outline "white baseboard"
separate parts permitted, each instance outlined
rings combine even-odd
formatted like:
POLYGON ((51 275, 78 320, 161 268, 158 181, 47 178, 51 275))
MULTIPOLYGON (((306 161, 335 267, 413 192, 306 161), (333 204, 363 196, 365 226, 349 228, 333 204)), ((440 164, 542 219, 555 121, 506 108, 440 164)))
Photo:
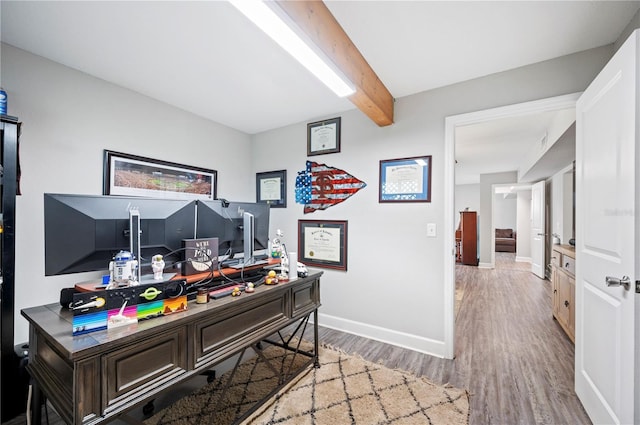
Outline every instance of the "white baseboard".
POLYGON ((478 266, 478 268, 483 269, 494 269, 495 267, 496 266, 492 263, 479 263, 478 266))
POLYGON ((444 358, 445 348, 444 341, 439 341, 372 325, 319 313, 318 324, 322 326, 382 342, 419 352, 437 357, 444 358))
POLYGON ((531 257, 526 257, 516 256, 515 260, 516 262, 520 262, 531 263, 532 262, 531 257))

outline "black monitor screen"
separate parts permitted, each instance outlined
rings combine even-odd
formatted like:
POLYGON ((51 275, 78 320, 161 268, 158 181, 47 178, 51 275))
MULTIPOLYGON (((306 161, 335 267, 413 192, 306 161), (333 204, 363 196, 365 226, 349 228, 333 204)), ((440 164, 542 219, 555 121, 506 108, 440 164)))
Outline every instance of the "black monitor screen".
POLYGON ((208 238, 217 237, 219 241, 218 252, 220 256, 226 255, 231 256, 243 252, 243 215, 245 211, 254 215, 255 227, 254 240, 255 250, 268 249, 269 237, 269 218, 270 206, 265 203, 229 202, 218 200, 211 201, 198 201, 197 210, 197 223, 196 238, 208 238))
MULTIPOLYGON (((110 196, 52 194, 44 194, 45 240, 45 276, 109 269, 109 263, 119 250, 129 250, 129 209, 134 208, 139 211, 140 223, 141 264, 149 263, 154 254, 166 255, 181 248, 183 239, 192 239, 195 234, 195 209, 196 201, 110 196)), ((183 253, 177 251, 175 261, 179 260, 183 253)))

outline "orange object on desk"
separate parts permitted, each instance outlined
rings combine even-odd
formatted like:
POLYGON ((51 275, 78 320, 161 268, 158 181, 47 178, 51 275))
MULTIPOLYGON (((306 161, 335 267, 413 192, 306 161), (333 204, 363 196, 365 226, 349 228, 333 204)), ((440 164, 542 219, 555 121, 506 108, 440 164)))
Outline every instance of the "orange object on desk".
MULTIPOLYGON (((75 285, 75 290, 82 292, 87 292, 99 290, 104 290, 105 286, 99 281, 91 281, 87 282, 82 282, 75 285)), ((170 280, 179 280, 184 279, 188 283, 192 283, 200 281, 209 277, 211 273, 209 272, 204 272, 202 273, 185 276, 177 274, 170 280)), ((230 268, 224 268, 220 270, 226 276, 238 276, 242 271, 238 269, 230 268)), ((263 264, 259 265, 249 266, 243 269, 246 271, 253 271, 264 267, 266 265, 263 264)), ((275 265, 280 264, 280 259, 274 259, 270 258, 267 265, 275 265)), ((213 279, 220 278, 221 274, 217 269, 213 273, 213 279)))

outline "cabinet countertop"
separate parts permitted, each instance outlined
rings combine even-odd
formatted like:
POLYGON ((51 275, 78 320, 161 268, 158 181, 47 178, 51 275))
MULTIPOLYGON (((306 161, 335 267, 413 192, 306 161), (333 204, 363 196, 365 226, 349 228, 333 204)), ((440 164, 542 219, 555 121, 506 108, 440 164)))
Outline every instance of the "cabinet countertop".
POLYGON ((570 257, 575 259, 575 247, 570 245, 553 245, 553 250, 562 253, 560 254, 566 255, 570 257))

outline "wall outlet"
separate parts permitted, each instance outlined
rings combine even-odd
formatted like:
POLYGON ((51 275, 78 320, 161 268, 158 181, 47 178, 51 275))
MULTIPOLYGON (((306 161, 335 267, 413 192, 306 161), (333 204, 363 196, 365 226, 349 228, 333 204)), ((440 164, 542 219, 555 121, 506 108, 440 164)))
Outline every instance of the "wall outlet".
POLYGON ((428 223, 427 226, 427 237, 436 237, 436 224, 434 223, 428 223))

